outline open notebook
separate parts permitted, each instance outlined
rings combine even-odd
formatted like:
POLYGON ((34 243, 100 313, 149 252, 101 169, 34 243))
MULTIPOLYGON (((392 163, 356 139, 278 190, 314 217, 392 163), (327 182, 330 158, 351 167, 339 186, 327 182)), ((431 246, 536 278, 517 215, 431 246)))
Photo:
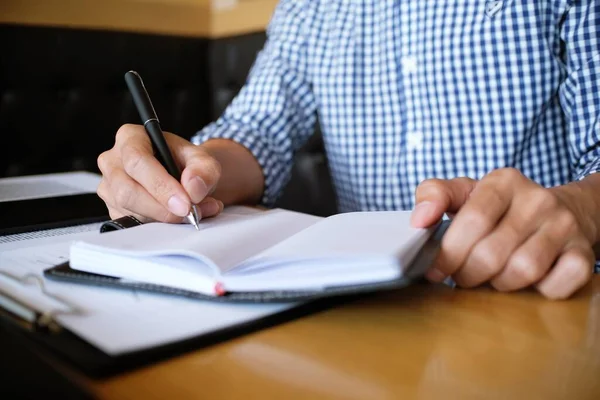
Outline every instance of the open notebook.
POLYGON ((409 225, 410 211, 390 211, 345 213, 323 218, 281 209, 261 211, 246 207, 230 207, 219 216, 201 221, 200 232, 187 224, 150 223, 127 229, 114 231, 72 243, 70 250, 70 269, 118 278, 122 281, 140 282, 213 296, 221 296, 233 293, 304 291, 325 291, 337 288, 392 282, 401 279, 411 262, 432 233, 433 229, 415 229, 409 225))

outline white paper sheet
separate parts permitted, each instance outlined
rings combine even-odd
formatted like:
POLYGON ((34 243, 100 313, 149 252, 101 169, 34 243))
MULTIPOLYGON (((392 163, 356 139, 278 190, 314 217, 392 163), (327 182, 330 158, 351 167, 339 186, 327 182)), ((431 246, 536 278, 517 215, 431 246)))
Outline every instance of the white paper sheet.
MULTIPOLYGON (((115 289, 59 282, 44 279, 47 291, 60 297, 67 305, 58 302, 43 296, 35 285, 20 285, 0 275, 0 290, 41 311, 52 309, 69 309, 68 305, 74 305, 78 310, 78 314, 57 316, 58 322, 108 354, 116 355, 189 338, 271 315, 285 310, 299 304, 221 304, 131 290, 115 289)), ((70 243, 74 240, 98 235, 97 230, 83 232, 18 241, 0 244, 0 270, 20 278, 29 273, 42 277, 43 270, 61 262, 68 256, 70 243)))
MULTIPOLYGON (((77 241, 71 249, 72 268, 84 271, 114 276, 126 276, 130 279, 156 283, 168 278, 168 272, 175 278, 175 272, 193 280, 195 274, 210 278, 217 274, 224 274, 255 254, 265 250, 322 219, 323 218, 281 209, 265 211, 257 211, 251 214, 238 212, 238 208, 227 208, 221 215, 201 221, 199 232, 193 226, 185 224, 150 223, 133 228, 113 232, 90 239, 77 241), (125 275, 121 274, 123 263, 129 264, 125 275), (170 260, 162 261, 158 256, 172 256, 170 260), (182 256, 181 260, 173 256, 182 256), (112 262, 107 261, 116 256, 112 262)), ((188 287, 182 286, 181 278, 167 284, 194 291, 194 286, 188 287)))
MULTIPOLYGON (((301 253, 303 259, 313 259, 321 262, 330 261, 341 261, 345 264, 355 259, 367 256, 368 259, 375 260, 379 257, 387 257, 398 259, 402 268, 407 267, 418 251, 427 240, 433 231, 432 229, 414 228, 410 225, 411 211, 381 211, 377 212, 353 212, 337 214, 307 228, 292 237, 273 246, 249 260, 250 265, 252 261, 281 260, 298 260, 301 253)), ((258 261, 259 266, 264 265, 258 261)))

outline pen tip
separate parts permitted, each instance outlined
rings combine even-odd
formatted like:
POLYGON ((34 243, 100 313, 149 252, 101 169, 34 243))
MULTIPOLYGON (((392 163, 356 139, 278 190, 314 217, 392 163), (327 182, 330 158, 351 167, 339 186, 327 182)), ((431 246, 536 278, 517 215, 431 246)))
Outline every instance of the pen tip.
POLYGON ((195 230, 199 230, 199 224, 200 218, 197 209, 195 205, 192 205, 191 208, 190 215, 189 213, 188 218, 192 224, 197 229, 195 230))

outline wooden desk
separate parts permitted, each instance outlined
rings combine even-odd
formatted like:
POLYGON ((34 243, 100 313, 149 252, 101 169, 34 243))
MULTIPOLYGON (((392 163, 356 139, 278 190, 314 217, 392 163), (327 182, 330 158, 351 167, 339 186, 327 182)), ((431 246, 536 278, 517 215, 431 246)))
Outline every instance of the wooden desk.
POLYGON ((42 26, 51 26, 131 32, 210 38, 212 39, 263 31, 267 24, 278 1, 274 0, 74 0, 0 0, 0 23, 42 26))
POLYGON ((173 359, 104 381, 87 383, 87 387, 101 398, 129 399, 134 398, 242 398, 413 399, 600 399, 600 276, 596 276, 591 285, 574 298, 564 302, 547 301, 534 293, 502 294, 486 290, 453 290, 443 286, 418 285, 395 293, 373 296, 173 359))

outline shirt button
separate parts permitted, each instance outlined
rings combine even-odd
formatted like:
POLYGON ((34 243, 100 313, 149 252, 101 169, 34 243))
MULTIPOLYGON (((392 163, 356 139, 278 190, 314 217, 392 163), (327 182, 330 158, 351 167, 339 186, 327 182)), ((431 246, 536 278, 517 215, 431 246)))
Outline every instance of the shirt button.
POLYGON ((414 150, 420 148, 422 144, 423 140, 423 135, 421 132, 413 131, 414 132, 409 132, 407 136, 407 148, 410 150, 414 150))
POLYGON ((417 58, 413 56, 407 56, 402 58, 401 62, 402 64, 403 70, 405 73, 410 74, 416 72, 418 68, 418 65, 417 58))

